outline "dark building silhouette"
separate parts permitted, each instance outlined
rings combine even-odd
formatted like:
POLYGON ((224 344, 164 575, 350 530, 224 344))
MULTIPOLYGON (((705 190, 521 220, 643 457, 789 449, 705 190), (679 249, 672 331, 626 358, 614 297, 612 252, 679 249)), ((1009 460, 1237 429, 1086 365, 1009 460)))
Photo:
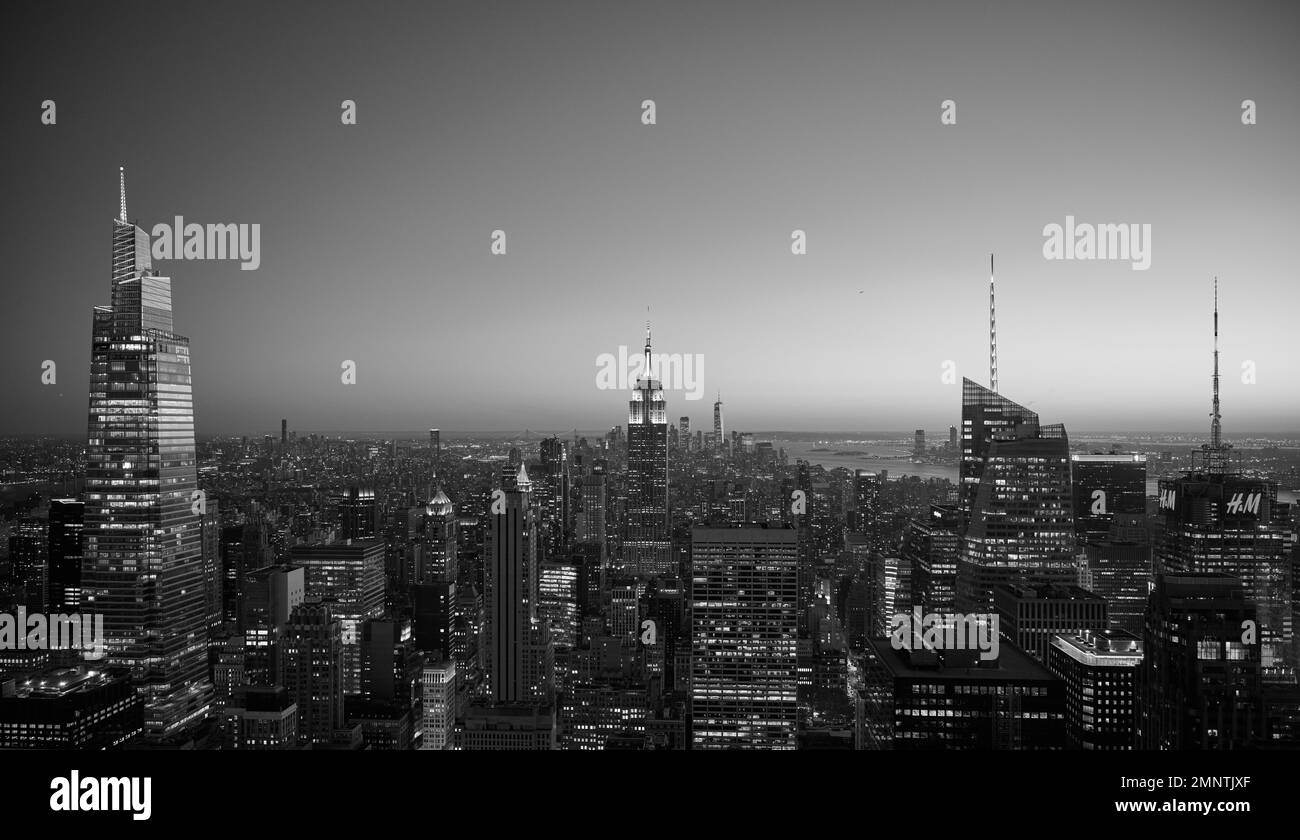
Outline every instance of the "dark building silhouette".
POLYGON ((1145 655, 1142 671, 1138 745, 1144 749, 1238 749, 1258 746, 1264 726, 1261 681, 1261 656, 1255 607, 1248 602, 1239 580, 1224 574, 1159 574, 1150 597, 1143 643, 1145 655))

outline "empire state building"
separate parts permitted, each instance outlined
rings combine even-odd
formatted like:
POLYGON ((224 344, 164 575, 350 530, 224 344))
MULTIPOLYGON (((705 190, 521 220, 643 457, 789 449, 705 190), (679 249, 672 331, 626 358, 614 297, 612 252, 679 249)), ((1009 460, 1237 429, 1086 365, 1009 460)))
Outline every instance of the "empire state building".
POLYGON ((191 385, 189 339, 173 332, 170 278, 153 274, 147 232, 127 220, 124 173, 121 177, 120 216, 113 222, 111 306, 94 307, 89 407, 83 574, 86 612, 103 615, 108 664, 130 668, 133 683, 146 700, 145 738, 159 742, 179 736, 207 714, 212 692, 206 680, 207 632, 204 615, 205 598, 191 385))
POLYGON ((672 560, 668 515, 668 489, 667 414, 663 388, 654 371, 649 324, 647 323, 644 362, 629 404, 627 479, 627 527, 623 563, 626 570, 639 576, 650 577, 676 574, 672 560))

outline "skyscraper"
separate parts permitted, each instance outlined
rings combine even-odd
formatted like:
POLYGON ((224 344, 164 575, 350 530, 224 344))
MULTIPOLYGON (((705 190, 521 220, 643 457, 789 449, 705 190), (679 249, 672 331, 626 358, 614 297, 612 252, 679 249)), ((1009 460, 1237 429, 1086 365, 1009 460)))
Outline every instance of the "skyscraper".
POLYGON ((965 525, 956 586, 957 609, 968 612, 989 612, 992 607, 992 588, 999 583, 1070 583, 1074 578, 1073 562, 1074 544, 1068 437, 1062 424, 1039 426, 1038 415, 965 379, 963 409, 962 501, 965 525))
POLYGON ((1231 446, 1222 440, 1219 384, 1217 283, 1216 279, 1214 314, 1214 348, 1211 441, 1203 446, 1201 467, 1176 478, 1162 479, 1159 484, 1159 528, 1154 549, 1156 572, 1221 573, 1235 577, 1243 586, 1246 599, 1257 607, 1263 665, 1297 664, 1292 660, 1294 573, 1290 556, 1290 525, 1285 509, 1277 503, 1277 483, 1241 473, 1233 468, 1231 446))
POLYGON ((50 613, 76 612, 81 606, 81 568, 84 550, 84 525, 85 503, 72 499, 56 499, 51 501, 49 523, 48 601, 50 613))
POLYGON ((291 550, 293 564, 303 567, 307 598, 329 602, 332 618, 340 624, 343 651, 345 692, 359 695, 361 687, 360 629, 365 620, 382 616, 385 605, 385 589, 384 570, 385 544, 379 538, 295 546, 291 550))
POLYGON ((627 531, 624 546, 623 567, 630 573, 646 576, 667 575, 673 571, 669 533, 668 504, 668 449, 666 405, 662 388, 652 365, 650 328, 647 322, 644 366, 629 403, 627 477, 627 531))
POLYGON ((697 527, 691 530, 691 642, 692 742, 695 749, 796 749, 797 738, 798 552, 796 531, 791 526, 751 524, 726 528, 697 527))
POLYGON ((376 537, 378 533, 379 512, 376 495, 374 488, 350 487, 340 503, 341 539, 368 539, 376 537))
POLYGON ((713 406, 714 426, 714 445, 716 449, 723 450, 727 444, 724 435, 724 429, 722 408, 723 404, 719 393, 718 397, 713 406))
POLYGON ((1263 724, 1260 648, 1257 635, 1248 632, 1256 620, 1256 609, 1247 601, 1239 580, 1224 574, 1159 574, 1149 602, 1143 642, 1145 653, 1140 680, 1141 699, 1137 744, 1141 749, 1240 749, 1259 745, 1263 724))
POLYGON ((109 664, 127 667, 146 701, 146 737, 157 740, 172 737, 207 714, 212 692, 206 678, 207 632, 199 509, 192 507, 198 497, 188 338, 173 332, 170 279, 153 274, 148 233, 127 220, 123 173, 121 180, 120 214, 113 224, 111 306, 94 307, 88 431, 83 585, 85 610, 103 614, 109 664))
POLYGON ((1146 484, 1146 455, 1113 453, 1109 454, 1075 454, 1071 456, 1071 476, 1073 491, 1073 506, 1076 534, 1081 541, 1093 541, 1106 536, 1116 516, 1142 516, 1145 512, 1146 484))
POLYGON ((1007 399, 969 379, 963 378, 963 386, 960 478, 960 506, 964 522, 969 520, 970 510, 983 473, 989 448, 995 432, 1022 426, 1028 434, 1038 428, 1038 414, 1007 399))
POLYGON ((1138 682, 1143 660, 1142 639, 1122 630, 1101 630, 1093 632, 1053 635, 1047 661, 1050 670, 1064 681, 1066 689, 1066 734, 1071 749, 1116 750, 1131 750, 1135 748, 1138 682))
POLYGON ((487 672, 493 706, 542 700, 550 693, 552 675, 546 673, 547 652, 551 647, 549 635, 539 620, 537 610, 538 594, 537 533, 535 511, 531 501, 532 484, 522 464, 512 487, 495 491, 488 534, 487 557, 488 564, 485 575, 486 600, 487 672))
POLYGON ((327 745, 344 722, 344 691, 342 629, 329 604, 316 600, 303 602, 294 608, 286 628, 285 687, 297 706, 298 716, 297 732, 300 743, 315 745, 327 745))

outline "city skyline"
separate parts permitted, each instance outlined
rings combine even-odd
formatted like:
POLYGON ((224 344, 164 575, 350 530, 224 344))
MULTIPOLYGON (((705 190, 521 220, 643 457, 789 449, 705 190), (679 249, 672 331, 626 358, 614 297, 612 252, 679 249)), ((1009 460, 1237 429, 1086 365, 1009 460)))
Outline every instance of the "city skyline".
POLYGON ((997 253, 999 390, 1077 432, 1208 430, 1210 282, 1221 278, 1224 434, 1290 433, 1300 410, 1300 373, 1288 321, 1295 288, 1287 243, 1300 218, 1300 182, 1289 155, 1300 127, 1289 85, 1300 59, 1285 47, 1298 10, 1263 6, 1253 18, 1208 6, 1186 8, 1172 32, 1160 6, 1124 7, 1127 37, 1112 42, 1108 14, 1063 8, 1052 26, 1026 8, 953 6, 938 24, 915 10, 878 11, 828 3, 819 16, 773 7, 755 20, 724 3, 666 17, 579 4, 568 16, 525 7, 505 18, 471 8, 447 28, 431 27, 432 48, 401 49, 429 12, 413 9, 411 23, 342 20, 327 6, 317 23, 337 35, 284 57, 265 42, 285 12, 250 8, 245 64, 196 47, 187 28, 164 18, 151 42, 158 63, 123 63, 113 78, 70 72, 81 60, 109 64, 130 20, 89 8, 76 32, 6 42, 8 113, 22 114, 47 97, 59 102, 57 125, 17 118, 5 135, 10 159, 44 163, 11 171, 10 194, 28 210, 6 229, 16 283, 0 327, 12 363, 0 375, 9 404, 0 434, 79 433, 89 366, 83 317, 103 279, 103 228, 118 166, 127 167, 132 211, 146 230, 171 220, 262 225, 260 265, 252 272, 233 261, 165 261, 194 351, 195 430, 199 437, 271 429, 285 416, 299 429, 600 429, 618 424, 625 398, 596 388, 598 357, 636 343, 640 311, 650 305, 658 348, 704 358, 703 399, 666 390, 668 413, 706 429, 711 398, 721 390, 731 429, 944 429, 956 421, 961 377, 987 382, 987 253, 997 253), (1136 272, 1128 262, 1045 260, 1043 228, 1066 222, 1150 224, 1150 268, 1136 272), (247 85, 186 87, 200 67, 211 79, 311 73, 309 92, 247 85), (329 50, 342 44, 381 54, 374 66, 334 66, 329 50), (751 46, 758 40, 820 57, 796 64, 751 46), (455 36, 480 29, 496 33, 486 52, 455 36), (1259 124, 1241 124, 1241 100, 1259 103, 1259 124), (356 102, 357 125, 339 124, 339 101, 356 102), (137 101, 109 95, 119 85, 151 90, 137 101), (1010 76, 1001 64, 1009 55, 1036 72, 1010 76), (807 254, 791 254, 791 231, 807 232, 807 254), (490 254, 493 230, 507 232, 507 254, 490 254), (657 124, 641 124, 643 99, 656 100, 657 124), (356 385, 340 384, 342 361, 356 361, 356 385), (940 124, 941 102, 956 102, 956 125, 940 124), (44 361, 57 362, 57 384, 41 384, 44 361), (539 61, 554 72, 537 81, 526 70, 539 61), (1124 51, 1137 38, 1160 56, 1124 51), (1254 362, 1255 383, 1241 381, 1244 362, 1254 362), (59 247, 31 247, 53 232, 59 247))

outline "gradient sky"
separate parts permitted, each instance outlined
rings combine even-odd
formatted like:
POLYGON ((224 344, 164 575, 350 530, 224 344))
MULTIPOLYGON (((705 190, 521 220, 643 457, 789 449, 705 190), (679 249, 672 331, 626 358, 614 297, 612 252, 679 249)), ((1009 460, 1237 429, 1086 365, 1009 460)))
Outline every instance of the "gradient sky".
POLYGON ((997 252, 1000 391, 1071 429, 1208 430, 1211 278, 1219 274, 1226 433, 1300 429, 1297 244, 1300 234, 1300 4, 1290 3, 755 3, 704 3, 10 4, 0 54, 5 202, 0 433, 85 433, 92 306, 109 302, 111 219, 116 215, 118 165, 126 165, 130 216, 147 229, 180 214, 188 221, 261 224, 261 268, 242 272, 236 262, 169 261, 155 267, 173 278, 176 331, 191 337, 198 434, 298 430, 587 429, 626 423, 626 394, 596 389, 597 356, 640 346, 648 304, 658 351, 703 354, 705 400, 668 392, 669 415, 706 428, 720 388, 730 429, 945 429, 959 418, 960 386, 941 383, 942 363, 987 382, 987 253, 997 252), (1070 213, 1082 222, 1152 224, 1152 268, 1134 272, 1127 262, 1047 262, 1041 229, 1070 213), (340 125, 340 100, 357 101, 358 126, 340 125), (1258 125, 1242 126, 1240 100, 1257 100, 1258 125), (489 255, 490 232, 507 232, 508 255, 489 255), (807 231, 808 255, 790 255, 790 232, 807 231), (40 125, 40 102, 56 100, 58 125, 40 125), (957 125, 940 126, 940 102, 957 101, 957 125), (656 100, 658 125, 642 126, 640 101, 656 100), (58 385, 40 385, 44 359, 58 362, 58 385), (357 361, 357 385, 340 384, 342 360, 357 361), (1257 384, 1240 382, 1245 359, 1256 362, 1257 384))

